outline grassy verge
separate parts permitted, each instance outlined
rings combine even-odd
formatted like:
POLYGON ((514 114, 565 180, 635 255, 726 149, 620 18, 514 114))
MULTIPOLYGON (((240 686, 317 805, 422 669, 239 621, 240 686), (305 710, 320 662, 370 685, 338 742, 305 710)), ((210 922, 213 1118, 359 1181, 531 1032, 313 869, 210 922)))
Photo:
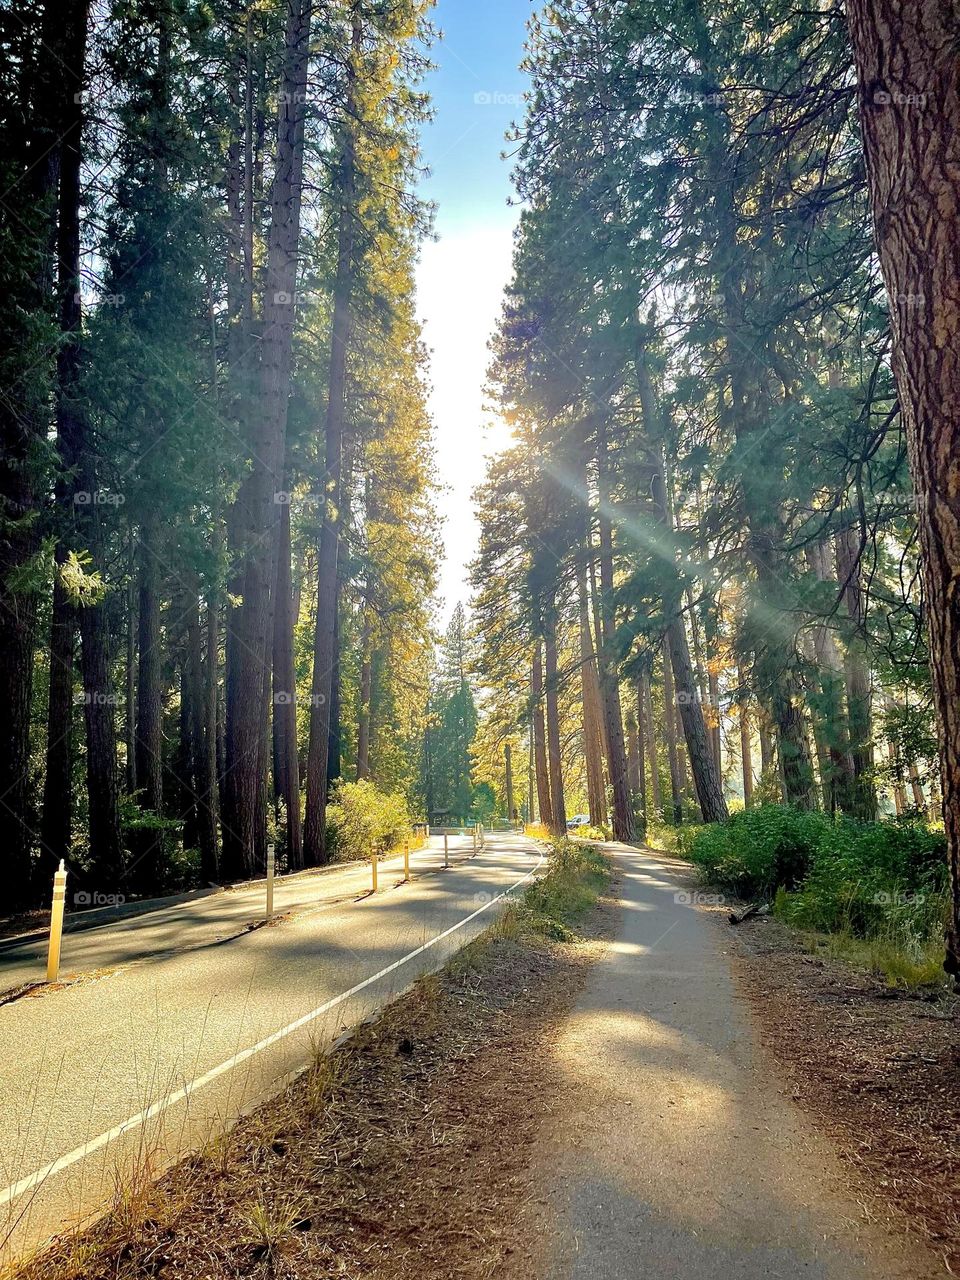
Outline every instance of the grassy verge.
POLYGON ((745 901, 763 900, 772 904, 773 912, 815 950, 825 950, 884 977, 891 986, 917 987, 946 985, 946 975, 942 968, 944 927, 947 914, 946 855, 943 833, 917 819, 863 822, 768 803, 733 815, 728 822, 696 830, 688 854, 706 882, 745 901))
POLYGON ((440 971, 425 977, 332 1053, 324 1054, 286 1090, 242 1121, 221 1140, 153 1181, 147 1171, 118 1189, 113 1210, 86 1232, 66 1236, 15 1274, 19 1280, 199 1280, 245 1277, 308 1280, 334 1275, 343 1280, 444 1280, 451 1275, 477 1280, 502 1273, 519 1240, 511 1234, 526 1182, 525 1152, 556 1089, 550 1051, 551 1037, 572 1003, 596 952, 578 940, 610 876, 599 850, 557 843, 546 874, 440 971))

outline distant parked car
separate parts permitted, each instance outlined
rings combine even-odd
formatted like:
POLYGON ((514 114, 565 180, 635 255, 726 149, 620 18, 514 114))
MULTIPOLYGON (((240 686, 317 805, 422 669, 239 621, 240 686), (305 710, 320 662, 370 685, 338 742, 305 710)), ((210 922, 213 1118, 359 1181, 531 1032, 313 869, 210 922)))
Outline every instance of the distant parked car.
POLYGON ((567 830, 573 830, 590 825, 590 816, 581 814, 568 819, 567 824, 567 830))

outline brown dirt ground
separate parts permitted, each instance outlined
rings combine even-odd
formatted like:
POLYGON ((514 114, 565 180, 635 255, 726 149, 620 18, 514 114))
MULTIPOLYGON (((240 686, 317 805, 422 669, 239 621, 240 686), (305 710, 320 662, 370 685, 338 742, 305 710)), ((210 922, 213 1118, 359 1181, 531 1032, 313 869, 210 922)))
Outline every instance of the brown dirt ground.
POLYGON ((780 1065, 784 1088, 833 1140, 865 1204, 880 1219, 921 1237, 942 1257, 950 1274, 960 1273, 960 999, 949 994, 925 995, 889 988, 883 980, 832 957, 812 954, 800 938, 774 919, 761 918, 732 929, 718 913, 717 926, 732 957, 735 976, 757 1015, 762 1043, 780 1065))
POLYGON ((555 943, 506 927, 462 953, 442 975, 426 978, 276 1099, 239 1124, 219 1148, 180 1165, 157 1182, 126 1188, 112 1213, 80 1237, 65 1238, 19 1273, 23 1280, 224 1280, 228 1277, 269 1277, 283 1280, 360 1279, 475 1280, 501 1274, 522 1239, 517 1223, 527 1189, 529 1154, 539 1123, 560 1093, 551 1045, 609 931, 610 903, 597 907, 585 929, 592 941, 555 943))

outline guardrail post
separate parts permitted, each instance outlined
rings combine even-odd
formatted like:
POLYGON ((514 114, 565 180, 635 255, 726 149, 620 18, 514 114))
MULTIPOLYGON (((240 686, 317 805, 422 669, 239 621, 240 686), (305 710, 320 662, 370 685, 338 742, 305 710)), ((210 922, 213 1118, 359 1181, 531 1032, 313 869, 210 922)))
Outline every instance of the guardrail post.
POLYGON ((47 965, 47 982, 55 984, 59 975, 67 873, 62 859, 54 878, 47 965))
POLYGON ((444 830, 444 867, 449 869, 449 846, 448 842, 449 838, 448 833, 444 830))
POLYGON ((410 870, 410 845, 408 840, 404 846, 404 876, 406 881, 410 881, 411 877, 410 870))
POLYGON ((371 856, 372 880, 372 891, 375 895, 378 891, 378 856, 375 851, 371 856))

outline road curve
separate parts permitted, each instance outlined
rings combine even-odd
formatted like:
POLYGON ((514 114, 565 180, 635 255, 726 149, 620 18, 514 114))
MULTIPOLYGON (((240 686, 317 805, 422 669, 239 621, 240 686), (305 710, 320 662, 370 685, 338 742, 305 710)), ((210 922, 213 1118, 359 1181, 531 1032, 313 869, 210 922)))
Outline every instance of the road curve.
POLYGON ((451 838, 451 869, 444 870, 437 845, 414 861, 433 870, 402 885, 395 869, 381 870, 379 895, 368 896, 369 874, 344 883, 338 901, 297 912, 270 926, 227 939, 213 898, 175 908, 200 918, 185 928, 190 950, 174 948, 169 919, 153 920, 158 948, 151 954, 143 917, 123 947, 127 921, 72 937, 68 969, 75 969, 80 948, 90 975, 72 986, 0 1006, 0 1235, 4 1262, 30 1251, 64 1227, 85 1220, 102 1208, 116 1182, 149 1160, 152 1171, 200 1145, 278 1087, 342 1032, 387 1003, 423 973, 436 968, 491 922, 505 892, 521 887, 541 861, 539 847, 523 836, 488 836, 485 851, 472 858, 472 839, 451 838))

